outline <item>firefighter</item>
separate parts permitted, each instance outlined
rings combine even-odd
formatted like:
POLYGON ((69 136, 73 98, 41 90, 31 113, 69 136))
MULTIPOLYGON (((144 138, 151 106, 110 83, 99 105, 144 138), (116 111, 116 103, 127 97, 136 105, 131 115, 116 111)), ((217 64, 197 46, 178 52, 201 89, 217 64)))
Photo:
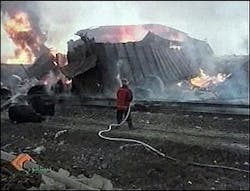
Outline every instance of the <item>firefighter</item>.
MULTIPOLYGON (((132 91, 128 88, 128 85, 129 83, 127 79, 123 79, 122 82, 122 87, 119 88, 117 92, 117 99, 116 103, 117 109, 117 123, 120 124, 127 114, 130 102, 133 100, 133 95, 132 91)), ((134 128, 132 124, 131 112, 130 112, 128 117, 126 121, 128 122, 128 126, 130 130, 134 129, 134 128)))

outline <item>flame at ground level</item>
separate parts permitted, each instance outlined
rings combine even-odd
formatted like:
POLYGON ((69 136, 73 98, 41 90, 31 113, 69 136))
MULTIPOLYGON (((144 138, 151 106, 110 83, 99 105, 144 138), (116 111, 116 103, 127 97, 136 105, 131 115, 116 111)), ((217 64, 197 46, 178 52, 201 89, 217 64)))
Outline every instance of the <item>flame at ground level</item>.
POLYGON ((190 80, 190 85, 191 83, 192 87, 197 88, 207 88, 211 85, 216 84, 223 82, 229 77, 230 77, 231 74, 226 75, 226 74, 219 73, 215 76, 210 76, 204 73, 204 72, 201 68, 200 70, 200 74, 197 76, 191 79, 190 80))

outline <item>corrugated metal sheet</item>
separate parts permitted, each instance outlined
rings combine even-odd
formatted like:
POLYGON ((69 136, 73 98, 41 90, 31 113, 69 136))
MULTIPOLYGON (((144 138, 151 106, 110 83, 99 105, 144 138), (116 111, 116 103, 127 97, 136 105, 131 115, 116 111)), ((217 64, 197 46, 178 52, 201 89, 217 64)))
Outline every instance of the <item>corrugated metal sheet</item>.
MULTIPOLYGON (((149 32, 141 41, 124 43, 98 43, 92 42, 91 45, 93 52, 89 56, 95 57, 94 61, 89 62, 89 64, 83 63, 87 58, 87 48, 84 46, 80 46, 74 50, 76 51, 67 55, 69 63, 66 67, 61 68, 61 70, 66 76, 74 78, 78 75, 80 75, 84 76, 81 82, 77 82, 77 84, 84 84, 83 90, 90 90, 94 85, 88 86, 94 81, 99 84, 103 89, 105 91, 113 92, 119 85, 119 78, 126 78, 129 80, 132 87, 137 87, 154 76, 160 79, 165 86, 172 83, 176 83, 197 73, 201 61, 203 57, 213 54, 212 50, 205 42, 193 39, 189 39, 183 42, 177 42, 178 45, 182 47, 181 50, 171 49, 170 44, 174 42, 163 38, 151 32, 149 32), (92 72, 86 74, 90 68, 92 72), (195 59, 192 53, 195 53, 195 59), (96 69, 96 73, 92 71, 96 69), (94 78, 98 78, 95 81, 94 78)), ((43 56, 39 57, 33 65, 27 69, 30 76, 34 76, 41 79, 48 71, 56 68, 53 62, 53 56, 49 54, 44 54, 43 56)), ((75 80, 79 81, 79 76, 75 80)))
MULTIPOLYGON (((176 50, 169 48, 170 41, 162 38, 150 32, 143 40, 138 42, 120 43, 97 43, 95 48, 95 52, 99 60, 98 64, 105 72, 105 76, 103 81, 111 88, 112 84, 116 84, 117 78, 119 73, 120 78, 127 77, 133 86, 137 86, 149 76, 157 76, 166 84, 180 81, 194 74, 198 71, 199 67, 199 63, 190 63, 196 61, 189 57, 186 50, 176 50), (104 49, 105 52, 103 56, 103 50, 104 49)), ((198 49, 201 47, 197 47, 198 49)))
MULTIPOLYGON (((194 39, 194 42, 191 38, 184 42, 171 41, 161 37, 151 32, 149 32, 144 38, 143 40, 137 42, 119 43, 96 43, 92 44, 93 52, 97 57, 96 69, 101 77, 99 78, 99 82, 104 91, 113 92, 119 85, 119 79, 126 78, 129 80, 132 88, 141 86, 144 82, 150 80, 153 76, 163 82, 165 86, 172 83, 176 83, 197 73, 203 56, 211 55, 212 53, 209 49, 207 44, 194 39), (181 50, 173 49, 169 46, 174 43, 181 47, 181 50), (196 56, 194 59, 191 53, 195 52, 196 56)), ((81 82, 85 87, 80 89, 89 89, 92 87, 86 87, 86 84, 89 84, 87 79, 84 78, 85 82, 81 82)))
POLYGON ((92 55, 87 58, 81 61, 77 64, 70 64, 62 67, 61 70, 64 75, 69 78, 72 78, 87 71, 96 66, 96 61, 97 59, 95 55, 92 55))

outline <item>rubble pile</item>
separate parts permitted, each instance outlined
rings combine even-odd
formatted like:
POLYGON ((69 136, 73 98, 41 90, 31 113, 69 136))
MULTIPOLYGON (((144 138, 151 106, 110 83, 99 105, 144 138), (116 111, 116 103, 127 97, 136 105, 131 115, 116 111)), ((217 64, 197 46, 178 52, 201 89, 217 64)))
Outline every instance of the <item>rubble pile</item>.
MULTIPOLYGON (((8 121, 7 117, 2 116, 1 123, 1 138, 4 151, 11 153, 27 153, 42 166, 59 172, 59 168, 63 168, 71 178, 81 179, 83 175, 90 180, 96 174, 101 176, 111 181, 113 188, 150 190, 155 189, 176 189, 180 190, 187 189, 204 189, 213 187, 217 189, 249 189, 248 175, 240 172, 220 169, 184 165, 162 158, 141 146, 119 142, 112 142, 103 140, 98 137, 97 132, 113 122, 115 118, 115 111, 106 108, 84 108, 84 110, 76 114, 72 111, 63 116, 58 115, 47 122, 41 123, 29 123, 13 125, 8 121), (188 185, 188 180, 192 183, 188 185), (215 183, 216 180, 220 182, 215 183)), ((130 132, 125 124, 120 130, 114 130, 109 134, 113 137, 123 137, 137 139, 145 142, 159 149, 170 156, 186 161, 192 161, 210 164, 217 164, 239 168, 247 170, 249 166, 249 158, 247 149, 249 134, 247 133, 249 129, 249 122, 243 117, 216 115, 188 115, 184 116, 180 113, 157 113, 133 112, 134 122, 139 129, 130 132)), ((40 190, 41 182, 37 176, 38 181, 37 185, 33 185, 29 184, 29 186, 40 190)), ((65 187, 56 181, 54 185, 61 188, 65 187)), ((50 184, 43 187, 52 189, 56 188, 50 184)), ((19 176, 20 183, 23 179, 19 176)))
MULTIPOLYGON (((59 182, 37 171, 38 172, 31 173, 21 172, 13 170, 10 166, 5 165, 5 167, 1 167, 1 180, 2 190, 70 190, 73 188, 70 188, 62 182, 59 182)), ((113 185, 110 180, 107 179, 99 175, 95 174, 90 178, 86 177, 84 174, 80 174, 77 176, 70 175, 69 171, 60 168, 58 172, 62 177, 69 177, 69 178, 84 184, 88 186, 92 190, 113 190, 113 185)))
MULTIPOLYGON (((86 175, 80 174, 76 177, 72 175, 70 176, 70 172, 61 168, 60 168, 58 172, 60 174, 63 176, 69 177, 73 179, 74 180, 78 181, 87 185, 91 188, 95 189, 96 190, 113 190, 113 186, 110 180, 107 179, 99 175, 95 174, 94 174, 92 178, 88 178, 84 176, 86 175)), ((64 183, 55 181, 51 178, 42 175, 42 182, 39 187, 32 187, 27 190, 67 190, 67 186, 64 183)))
MULTIPOLYGON (((69 41, 68 66, 73 65, 77 62, 80 63, 82 58, 72 57, 72 55, 82 51, 88 53, 88 52, 97 57, 96 64, 92 69, 83 73, 76 78, 73 78, 72 83, 73 89, 83 90, 82 94, 93 96, 100 95, 108 97, 114 97, 109 93, 114 91, 119 84, 121 79, 125 77, 130 81, 130 87, 134 90, 137 98, 143 95, 139 92, 148 91, 150 95, 146 98, 154 97, 155 98, 164 95, 161 89, 156 87, 164 85, 165 87, 172 83, 186 78, 191 75, 195 74, 196 70, 199 65, 198 61, 193 59, 188 51, 194 51, 201 52, 196 56, 201 60, 205 57, 214 53, 206 42, 199 41, 186 36, 184 39, 177 39, 173 40, 170 36, 176 32, 164 30, 167 35, 163 37, 152 32, 148 31, 142 39, 136 41, 124 43, 117 41, 112 43, 89 40, 91 51, 90 51, 84 46, 79 44, 79 40, 73 41, 69 41), (173 48, 173 44, 177 44, 181 49, 173 48), (152 80, 151 84, 147 83, 152 80), (154 91, 157 95, 152 94, 154 91), (75 59, 71 61, 71 57, 75 59)), ((80 31, 78 35, 90 35, 93 33, 84 34, 85 31, 80 31)), ((94 36, 98 39, 99 36, 94 36)))

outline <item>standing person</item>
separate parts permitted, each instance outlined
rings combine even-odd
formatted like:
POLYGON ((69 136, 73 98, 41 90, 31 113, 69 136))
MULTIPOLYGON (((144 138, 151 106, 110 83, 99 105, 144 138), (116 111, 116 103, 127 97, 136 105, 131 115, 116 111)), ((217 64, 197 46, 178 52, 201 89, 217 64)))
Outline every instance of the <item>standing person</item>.
MULTIPOLYGON (((130 102, 133 100, 133 95, 132 91, 128 88, 128 85, 129 83, 127 79, 123 79, 122 82, 122 87, 119 88, 117 92, 117 99, 116 103, 117 109, 117 122, 119 125, 126 116, 128 111, 128 110, 130 102)), ((132 122, 131 113, 130 111, 128 118, 127 119, 129 129, 134 129, 132 122)))

